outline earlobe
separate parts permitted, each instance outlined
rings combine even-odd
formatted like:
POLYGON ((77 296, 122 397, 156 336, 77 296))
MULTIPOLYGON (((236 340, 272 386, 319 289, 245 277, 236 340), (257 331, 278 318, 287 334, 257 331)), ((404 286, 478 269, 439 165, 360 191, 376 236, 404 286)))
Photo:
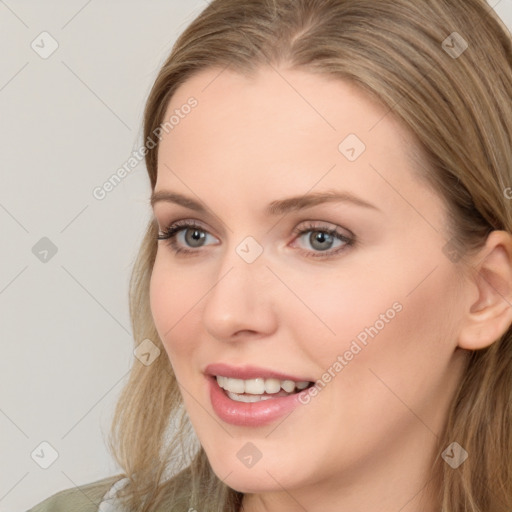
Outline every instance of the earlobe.
POLYGON ((474 350, 486 348, 496 341, 505 333, 512 323, 512 235, 505 231, 497 231, 490 232, 484 247, 474 258, 476 265, 473 271, 472 284, 478 288, 478 299, 470 304, 460 332, 458 346, 463 349, 474 350))

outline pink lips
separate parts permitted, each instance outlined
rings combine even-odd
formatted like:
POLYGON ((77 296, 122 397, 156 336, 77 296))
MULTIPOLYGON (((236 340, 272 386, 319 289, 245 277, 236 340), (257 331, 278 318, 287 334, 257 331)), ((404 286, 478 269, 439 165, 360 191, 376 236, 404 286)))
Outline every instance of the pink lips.
POLYGON ((241 368, 232 367, 228 365, 219 363, 207 366, 205 371, 208 382, 210 398, 214 411, 221 420, 237 426, 254 427, 267 425, 290 413, 301 404, 299 398, 302 393, 307 393, 307 389, 287 396, 274 398, 251 403, 239 402, 230 399, 225 390, 218 385, 215 376, 220 375, 232 378, 246 379, 257 378, 275 378, 281 380, 308 381, 308 378, 300 378, 269 370, 248 366, 241 368))

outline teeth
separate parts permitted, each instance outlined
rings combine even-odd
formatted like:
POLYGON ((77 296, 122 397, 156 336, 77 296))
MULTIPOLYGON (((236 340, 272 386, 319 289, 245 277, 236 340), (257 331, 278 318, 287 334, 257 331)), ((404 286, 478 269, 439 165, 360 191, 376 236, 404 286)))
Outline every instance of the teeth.
MULTIPOLYGON (((242 386, 245 385, 245 393, 253 394, 256 395, 265 393, 265 380, 261 378, 255 378, 257 379, 242 380, 242 386)), ((244 390, 242 389, 239 393, 243 393, 244 390)), ((231 391, 238 392, 229 388, 228 388, 231 391)))
POLYGON ((277 393, 279 392, 281 388, 281 384, 279 380, 278 379, 268 378, 270 379, 265 379, 264 383, 265 391, 268 394, 272 394, 277 393))
POLYGON ((245 385, 243 380, 239 379, 229 378, 225 378, 225 389, 229 389, 231 391, 235 393, 244 393, 245 389, 245 385))
POLYGON ((281 381, 280 386, 286 391, 291 393, 292 392, 295 390, 295 382, 290 380, 283 380, 285 381, 281 381))
MULTIPOLYGON (((293 393, 296 389, 301 390, 305 389, 310 383, 306 381, 279 380, 274 378, 265 379, 261 378, 250 379, 246 380, 230 378, 223 376, 217 376, 216 379, 219 386, 227 391, 229 396, 230 393, 238 395, 245 393, 251 395, 276 394, 282 389, 288 393, 293 393)), ((248 399, 243 401, 257 401, 248 396, 248 399)), ((267 397, 263 397, 265 400, 267 397)))
POLYGON ((238 394, 234 393, 227 391, 229 398, 235 401, 242 402, 250 403, 257 402, 264 400, 270 399, 273 397, 264 395, 238 394))

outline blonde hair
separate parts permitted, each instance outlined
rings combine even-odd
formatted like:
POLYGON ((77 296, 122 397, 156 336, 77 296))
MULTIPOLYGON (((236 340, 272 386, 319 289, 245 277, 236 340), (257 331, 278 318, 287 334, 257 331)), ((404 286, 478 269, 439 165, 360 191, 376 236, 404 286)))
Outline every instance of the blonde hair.
MULTIPOLYGON (((506 26, 484 0, 213 0, 179 37, 157 77, 146 104, 144 123, 144 140, 148 139, 164 120, 166 108, 177 87, 200 70, 229 67, 242 74, 252 74, 259 66, 280 64, 352 82, 381 103, 416 137, 423 158, 418 158, 419 174, 447 202, 451 242, 461 256, 482 246, 489 232, 496 229, 512 231, 512 210, 503 190, 512 185, 512 44, 506 26), (453 32, 457 32, 469 46, 459 57, 445 50, 454 46, 453 32)), ((170 510, 239 511, 243 495, 226 486, 211 469, 203 449, 195 443, 173 372, 153 322, 149 302, 149 283, 157 249, 158 224, 151 219, 134 266, 130 286, 130 309, 135 345, 149 337, 164 353, 147 367, 135 360, 130 376, 117 405, 111 433, 111 450, 131 482, 122 495, 131 510, 151 511, 165 503, 170 510)), ((512 329, 488 348, 472 352, 452 404, 432 468, 439 492, 436 497, 443 512, 495 512, 512 510, 512 329), (456 471, 443 462, 439 454, 453 441, 457 441, 470 455, 456 471)), ((157 179, 157 145, 146 153, 146 165, 153 190, 157 179)))

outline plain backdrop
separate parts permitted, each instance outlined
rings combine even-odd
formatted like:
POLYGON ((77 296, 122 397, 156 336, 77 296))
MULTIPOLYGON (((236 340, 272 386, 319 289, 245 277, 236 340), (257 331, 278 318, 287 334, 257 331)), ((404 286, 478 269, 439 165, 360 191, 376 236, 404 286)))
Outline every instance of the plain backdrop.
MULTIPOLYGON (((141 144, 142 115, 144 103, 157 72, 179 34, 206 5, 206 0, 87 0, 48 1, 0 0, 1 65, 0 70, 0 226, 1 232, 0 307, 0 512, 24 511, 58 491, 118 473, 105 444, 114 406, 134 358, 127 295, 131 267, 151 212, 148 203, 150 189, 143 161, 100 201, 92 193, 113 175, 141 144)), ((500 16, 512 28, 512 0, 489 0, 500 16)))

